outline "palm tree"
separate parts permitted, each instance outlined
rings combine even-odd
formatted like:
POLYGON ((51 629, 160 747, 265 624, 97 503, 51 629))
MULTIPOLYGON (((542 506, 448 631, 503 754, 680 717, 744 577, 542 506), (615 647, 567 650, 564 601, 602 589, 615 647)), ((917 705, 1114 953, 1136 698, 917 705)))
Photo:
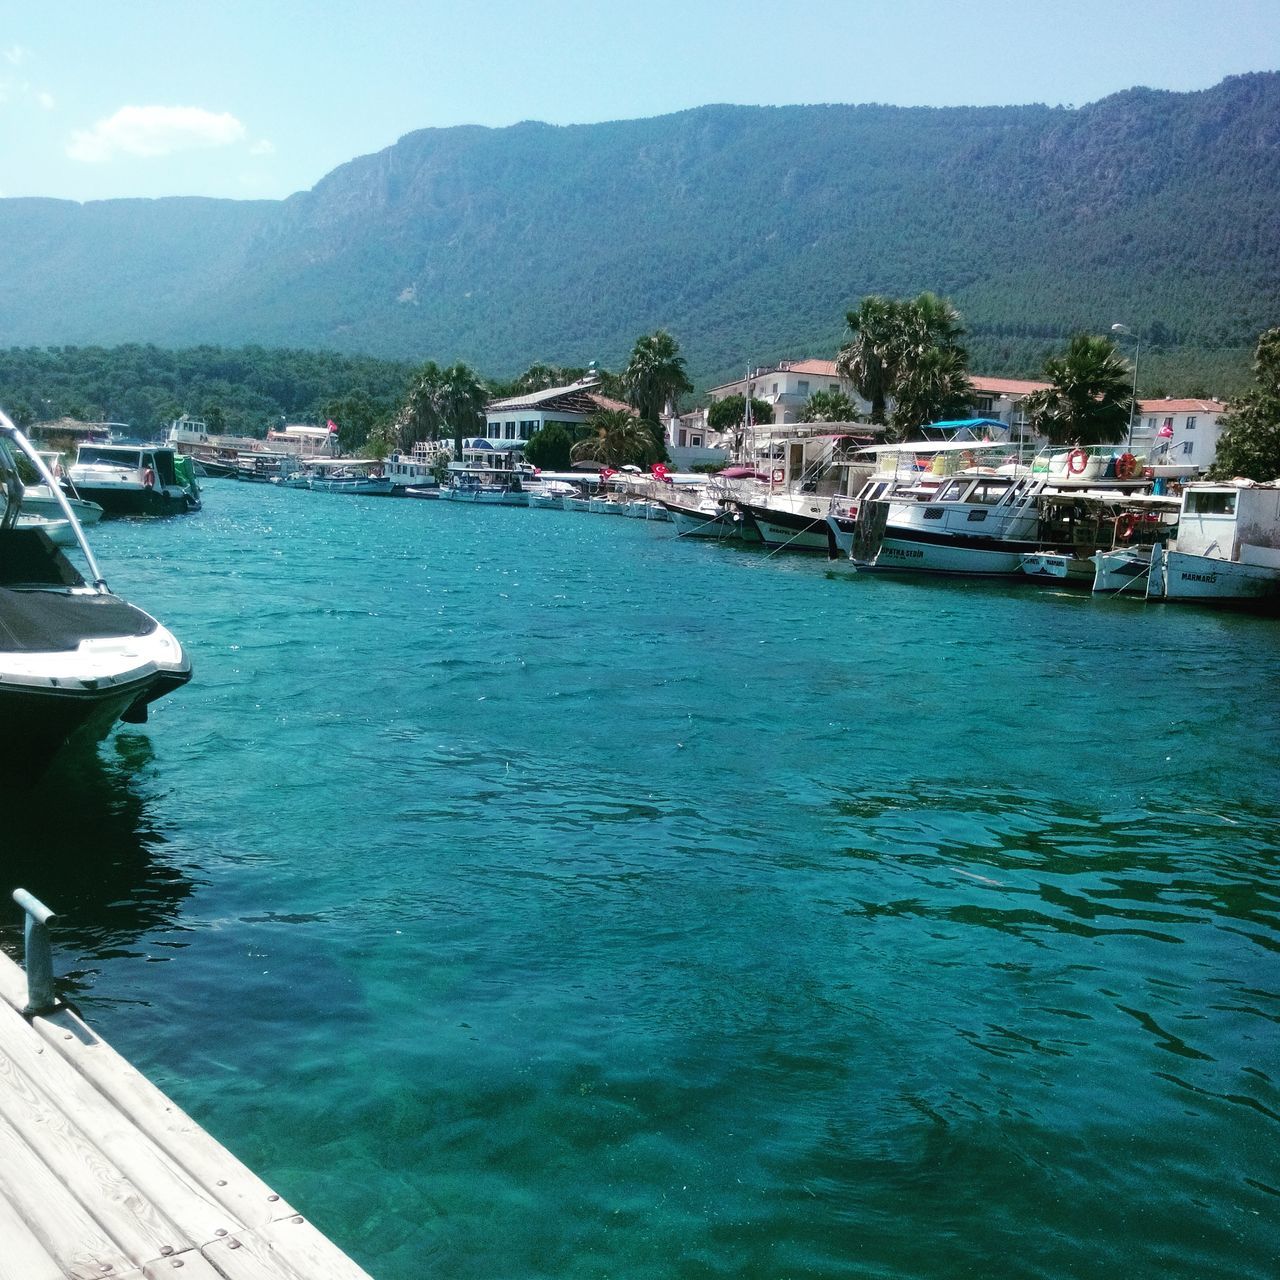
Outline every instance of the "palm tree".
POLYGON ((808 423, 821 422, 852 422, 857 420, 858 410, 846 394, 840 391, 819 391, 813 393, 806 402, 800 416, 800 421, 808 423))
POLYGON ((847 312, 846 321, 851 337, 839 351, 836 363, 838 371, 852 381, 858 393, 871 404, 871 422, 885 424, 886 403, 895 386, 902 342, 903 320, 903 303, 877 294, 863 298, 858 310, 847 312))
POLYGON ((616 469, 628 464, 632 464, 644 467, 660 459, 661 454, 654 437, 654 425, 623 409, 611 410, 598 410, 588 420, 586 425, 594 433, 573 446, 571 454, 574 461, 593 461, 616 469))
POLYGON ((440 430, 439 393, 443 372, 434 361, 428 361, 419 371, 414 379, 405 402, 397 414, 396 421, 403 447, 410 448, 419 441, 438 439, 440 430))
POLYGON ((967 353, 959 346, 931 346, 924 349, 901 374, 895 392, 895 404, 892 416, 894 434, 901 440, 917 435, 922 427, 932 422, 958 417, 968 411, 975 401, 975 390, 967 372, 967 353))
POLYGON ((1047 437, 1052 445, 1113 443, 1125 437, 1133 410, 1132 367, 1118 354, 1114 342, 1107 337, 1079 334, 1071 339, 1065 354, 1048 358, 1043 368, 1052 386, 1028 395, 1023 402, 1024 410, 1033 429, 1047 437))
POLYGON ((442 372, 438 390, 437 407, 442 422, 452 428, 457 458, 461 456, 463 434, 477 435, 484 422, 484 410, 488 397, 487 388, 476 373, 464 363, 458 362, 442 372))
POLYGON ((644 419, 656 423, 668 408, 675 409, 681 394, 689 393, 694 389, 685 372, 685 361, 679 354, 679 348, 674 338, 663 329, 636 341, 629 363, 622 375, 622 381, 628 400, 644 419))

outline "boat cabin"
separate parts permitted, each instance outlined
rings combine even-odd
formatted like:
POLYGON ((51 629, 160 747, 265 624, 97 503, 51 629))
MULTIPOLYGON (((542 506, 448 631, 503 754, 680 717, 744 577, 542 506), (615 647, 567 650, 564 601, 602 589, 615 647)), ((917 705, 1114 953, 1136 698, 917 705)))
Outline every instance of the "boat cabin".
POLYGON ((1194 483, 1185 488, 1181 496, 1181 510, 1178 527, 1177 550, 1183 553, 1280 569, 1280 487, 1272 485, 1203 484, 1194 483))

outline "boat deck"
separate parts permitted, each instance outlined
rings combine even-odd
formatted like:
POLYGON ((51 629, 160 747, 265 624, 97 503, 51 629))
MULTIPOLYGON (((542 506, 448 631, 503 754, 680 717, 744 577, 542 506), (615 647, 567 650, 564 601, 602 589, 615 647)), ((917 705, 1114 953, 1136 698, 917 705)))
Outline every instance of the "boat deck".
POLYGON ((46 1016, 24 1016, 28 982, 21 967, 0 954, 0 1280, 152 1280, 175 1275, 187 1280, 370 1280, 359 1267, 67 1009, 59 1007, 46 1016))

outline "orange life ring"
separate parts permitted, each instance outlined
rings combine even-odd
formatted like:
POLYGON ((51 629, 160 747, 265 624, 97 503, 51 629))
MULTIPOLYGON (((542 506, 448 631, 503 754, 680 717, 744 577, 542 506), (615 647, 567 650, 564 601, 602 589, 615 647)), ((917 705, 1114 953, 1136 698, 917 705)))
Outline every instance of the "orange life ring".
POLYGON ((1139 516, 1135 513, 1130 512, 1118 516, 1116 522, 1116 533, 1117 541, 1126 541, 1132 538, 1139 521, 1139 516))
POLYGON ((149 489, 154 487, 156 478, 154 470, 150 467, 146 467, 143 471, 142 476, 142 482, 144 486, 149 489))
POLYGON ((1082 474, 1088 464, 1088 454, 1081 448, 1077 447, 1068 454, 1067 461, 1067 467, 1071 474, 1076 475, 1082 474))
POLYGON ((1117 459, 1115 467, 1115 474, 1117 479, 1125 480, 1135 477, 1139 470, 1136 457, 1130 453, 1126 452, 1117 459))
POLYGON ((779 468, 772 471, 772 481, 775 483, 782 483, 786 477, 783 469, 779 468))

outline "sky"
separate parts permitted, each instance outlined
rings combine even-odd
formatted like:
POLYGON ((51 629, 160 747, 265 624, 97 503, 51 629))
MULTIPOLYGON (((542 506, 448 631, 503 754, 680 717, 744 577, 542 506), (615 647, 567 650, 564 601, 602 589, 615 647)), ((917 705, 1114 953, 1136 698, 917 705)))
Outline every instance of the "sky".
POLYGON ((712 103, 763 105, 875 102, 906 106, 1046 104, 1080 106, 1135 85, 1186 92, 1208 88, 1230 74, 1280 69, 1280 0, 1077 0, 1068 6, 1033 0, 792 0, 417 0, 62 0, 55 4, 0 0, 0 197, 38 196, 83 201, 127 197, 196 196, 275 200, 311 187, 342 162, 384 149, 414 130, 470 124, 501 128, 527 119, 569 125, 654 116, 712 103))

